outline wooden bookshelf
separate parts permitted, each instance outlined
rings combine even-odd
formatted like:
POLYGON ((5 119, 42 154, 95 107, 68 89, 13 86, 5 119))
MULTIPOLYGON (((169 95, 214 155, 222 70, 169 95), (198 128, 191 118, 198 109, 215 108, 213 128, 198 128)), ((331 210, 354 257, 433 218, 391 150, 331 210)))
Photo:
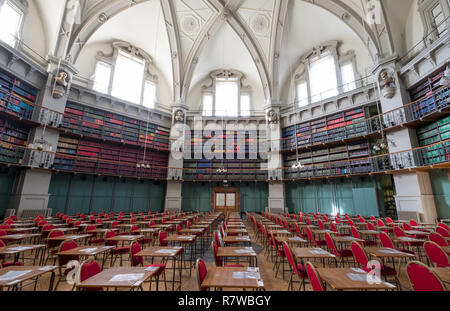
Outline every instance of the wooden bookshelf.
POLYGON ((5 72, 0 71, 0 111, 22 119, 31 120, 38 91, 21 80, 5 72))
POLYGON ((23 126, 16 123, 13 124, 12 122, 0 117, 0 161, 13 164, 21 164, 23 158, 27 143, 29 132, 29 128, 23 126))
POLYGON ((365 107, 350 110, 307 122, 293 125, 282 129, 282 151, 291 151, 297 148, 307 148, 316 145, 321 145, 332 142, 362 137, 378 130, 378 123, 373 119, 369 121, 367 119, 378 114, 375 104, 371 106, 365 107))
POLYGON ((417 129, 418 140, 420 146, 426 146, 431 144, 435 145, 426 148, 421 151, 423 160, 425 165, 435 164, 450 161, 450 142, 448 142, 437 144, 436 143, 450 139, 450 115, 437 121, 427 125, 421 127, 417 129))

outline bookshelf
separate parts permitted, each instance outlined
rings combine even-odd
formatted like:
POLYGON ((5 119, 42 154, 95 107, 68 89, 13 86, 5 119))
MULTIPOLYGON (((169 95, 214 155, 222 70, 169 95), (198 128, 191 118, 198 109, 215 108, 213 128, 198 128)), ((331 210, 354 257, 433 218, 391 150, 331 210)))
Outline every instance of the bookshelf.
POLYGON ((62 128, 69 133, 80 136, 134 146, 142 146, 146 144, 148 149, 168 151, 169 147, 169 137, 170 129, 153 123, 130 118, 106 111, 92 108, 79 104, 68 102, 66 106, 62 128))
POLYGON ((282 151, 296 150, 294 148, 306 148, 312 145, 321 145, 331 142, 340 141, 348 139, 353 139, 367 135, 379 129, 379 125, 376 119, 366 120, 377 115, 379 111, 375 105, 358 108, 335 114, 326 117, 311 121, 292 125, 282 129, 282 151))
POLYGON ((185 141, 189 144, 191 151, 189 160, 185 156, 183 180, 233 180, 237 181, 242 180, 246 181, 255 180, 268 180, 267 161, 259 158, 255 159, 250 159, 250 154, 254 153, 258 157, 259 146, 260 142, 266 142, 266 132, 259 130, 250 130, 245 132, 229 131, 224 131, 210 135, 203 133, 201 137, 196 137, 194 133, 185 133, 185 141), (219 144, 213 151, 214 154, 223 154, 223 160, 219 159, 208 160, 204 157, 201 159, 195 159, 195 153, 202 151, 206 143, 210 144, 214 142, 214 138, 223 139, 222 143, 215 141, 219 144), (221 174, 216 172, 220 168, 225 168, 228 172, 221 174), (227 144, 227 139, 231 141, 227 144), (239 152, 243 155, 238 156, 239 152), (239 143, 239 139, 243 140, 239 143))
POLYGON ((12 122, 0 117, 0 161, 12 164, 21 164, 24 154, 26 148, 29 131, 29 129, 25 127, 18 124, 12 122))
POLYGON ((38 91, 21 80, 3 71, 0 71, 0 111, 19 118, 24 119, 31 120, 38 91))
POLYGON ((371 160, 366 158, 371 156, 370 145, 368 141, 360 141, 350 144, 342 144, 330 147, 299 152, 298 157, 299 161, 304 165, 303 169, 298 170, 290 168, 297 160, 297 155, 287 155, 284 162, 285 172, 285 179, 293 179, 315 177, 337 176, 351 174, 368 173, 373 170, 371 160))
POLYGON ((437 74, 431 76, 409 91, 411 99, 411 101, 416 103, 412 103, 412 109, 413 115, 415 119, 419 119, 425 116, 442 109, 447 107, 449 103, 450 89, 449 87, 442 88, 440 81, 443 76, 445 68, 437 74), (440 90, 436 92, 439 88, 440 90))
POLYGON ((53 169, 64 171, 119 176, 134 177, 153 179, 167 179, 168 153, 152 150, 146 150, 144 155, 144 149, 130 146, 123 146, 108 142, 101 143, 87 138, 77 138, 61 135, 59 139, 57 150, 57 154, 54 162, 53 169), (144 161, 149 164, 151 168, 137 168, 136 164, 144 161))
POLYGON ((450 139, 450 115, 437 121, 427 125, 421 127, 417 129, 418 140, 421 147, 433 144, 436 144, 432 146, 427 147, 421 150, 423 160, 425 165, 435 164, 450 161, 450 142, 441 142, 450 139))

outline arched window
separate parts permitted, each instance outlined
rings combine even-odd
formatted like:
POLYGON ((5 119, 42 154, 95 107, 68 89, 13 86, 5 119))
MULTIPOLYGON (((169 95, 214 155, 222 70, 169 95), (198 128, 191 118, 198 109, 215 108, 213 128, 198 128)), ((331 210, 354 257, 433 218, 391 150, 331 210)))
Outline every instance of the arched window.
POLYGON ((19 43, 21 39, 21 34, 25 13, 26 15, 27 5, 28 5, 26 1, 12 0, 5 0, 0 8, 0 39, 12 47, 17 48, 19 43))
POLYGON ((150 73, 150 69, 152 62, 151 57, 143 51, 124 42, 113 42, 113 54, 106 57, 103 53, 99 52, 97 58, 97 62, 94 76, 92 78, 92 88, 96 91, 110 95, 135 104, 139 104, 151 109, 155 108, 157 100, 157 76, 150 73))
POLYGON ((219 117, 249 117, 251 110, 251 90, 249 86, 244 86, 245 76, 240 72, 233 70, 218 70, 211 73, 210 76, 209 83, 203 86, 202 99, 202 108, 203 116, 208 117, 216 116, 219 117))
POLYGON ((356 70, 355 55, 352 50, 343 55, 338 54, 339 41, 329 41, 312 49, 301 58, 300 65, 296 71, 294 83, 295 91, 295 102, 298 107, 303 107, 338 95, 339 94, 351 91, 357 88, 359 76, 356 70))

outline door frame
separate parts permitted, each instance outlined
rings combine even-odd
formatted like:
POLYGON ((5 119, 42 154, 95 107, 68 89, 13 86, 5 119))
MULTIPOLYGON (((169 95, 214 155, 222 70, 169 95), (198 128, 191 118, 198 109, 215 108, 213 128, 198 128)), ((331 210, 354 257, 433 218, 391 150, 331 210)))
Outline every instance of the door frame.
POLYGON ((239 212, 239 192, 238 188, 234 187, 228 188, 215 187, 213 190, 213 209, 215 212, 218 211, 223 212, 226 216, 228 213, 235 212, 239 212), (226 193, 224 194, 231 193, 235 193, 235 206, 233 207, 216 207, 216 197, 217 193, 226 193))

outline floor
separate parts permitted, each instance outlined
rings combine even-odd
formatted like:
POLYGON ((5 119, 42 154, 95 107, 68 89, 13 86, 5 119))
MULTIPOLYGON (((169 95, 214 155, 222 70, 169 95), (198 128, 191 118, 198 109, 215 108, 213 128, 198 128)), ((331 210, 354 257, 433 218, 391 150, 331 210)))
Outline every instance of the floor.
MULTIPOLYGON (((283 281, 281 267, 277 277, 275 277, 274 264, 265 256, 264 251, 258 241, 257 243, 255 234, 250 223, 246 222, 247 229, 253 242, 253 247, 258 254, 258 265, 260 269, 260 273, 265 285, 266 291, 287 291, 288 288, 289 272, 285 273, 285 279, 283 281)), ((192 270, 192 276, 189 275, 189 270, 183 270, 181 291, 197 291, 198 289, 197 280, 195 274, 195 270, 192 270)), ((37 286, 37 290, 48 290, 50 277, 48 273, 40 278, 37 286)), ((209 246, 202 257, 205 261, 208 268, 216 266, 213 260, 212 251, 209 246)), ((399 279, 403 290, 408 290, 409 286, 405 273, 404 264, 399 275, 399 279)), ((64 281, 59 284, 57 291, 67 291, 72 290, 72 286, 64 281)), ((22 290, 27 291, 34 290, 33 286, 27 286, 22 290)), ((296 283, 294 286, 294 290, 299 290, 300 283, 296 283)), ((308 291, 312 290, 311 286, 307 282, 306 289, 308 291)), ((166 273, 167 280, 171 280, 171 273, 166 273)), ((127 260, 123 262, 124 267, 131 263, 127 260)), ((161 282, 159 290, 164 290, 164 286, 161 282)), ((109 259, 104 267, 109 268, 109 259)), ((322 266, 322 262, 317 262, 317 266, 322 266)), ((53 260, 46 263, 49 265, 53 264, 53 260)), ((331 267, 335 267, 335 262, 331 263, 331 267)), ((143 290, 148 290, 148 285, 146 285, 143 290)), ((284 268, 289 269, 287 262, 284 268)), ((119 266, 120 262, 116 262, 115 266, 119 266)), ((206 244, 210 246, 210 241, 206 244)))

